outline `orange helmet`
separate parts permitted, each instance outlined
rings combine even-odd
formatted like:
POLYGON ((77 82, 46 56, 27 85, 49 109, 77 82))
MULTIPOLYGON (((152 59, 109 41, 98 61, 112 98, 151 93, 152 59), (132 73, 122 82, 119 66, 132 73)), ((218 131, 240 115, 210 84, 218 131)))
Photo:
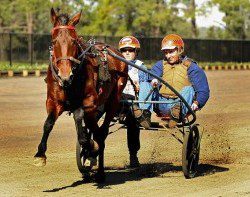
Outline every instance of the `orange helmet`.
POLYGON ((180 54, 184 52, 184 43, 182 39, 179 35, 175 34, 170 34, 166 36, 165 36, 162 41, 161 46, 161 50, 172 49, 176 48, 177 46, 178 50, 179 55, 180 54))
POLYGON ((119 50, 126 47, 129 47, 137 49, 137 50, 140 49, 140 44, 138 40, 139 39, 134 38, 136 37, 130 36, 126 36, 122 38, 119 42, 119 50))

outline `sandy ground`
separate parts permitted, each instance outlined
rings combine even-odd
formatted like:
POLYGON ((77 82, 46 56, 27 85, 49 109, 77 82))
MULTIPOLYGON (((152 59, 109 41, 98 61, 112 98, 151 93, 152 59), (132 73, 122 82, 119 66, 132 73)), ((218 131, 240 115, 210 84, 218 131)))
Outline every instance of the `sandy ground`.
POLYGON ((46 117, 45 103, 46 93, 46 86, 42 78, 0 78, 0 159, 1 163, 0 174, 0 196, 90 196, 94 195, 109 196, 232 196, 250 196, 250 93, 250 71, 216 71, 207 73, 211 88, 211 98, 205 108, 198 113, 197 123, 200 123, 203 133, 198 177, 188 180, 184 178, 181 167, 181 144, 166 131, 141 131, 141 148, 139 155, 141 166, 140 170, 129 170, 125 167, 128 163, 128 154, 126 142, 126 130, 120 130, 108 136, 106 145, 105 160, 107 176, 105 184, 84 183, 76 166, 75 149, 76 135, 73 118, 64 113, 57 122, 49 138, 47 156, 47 165, 40 168, 33 166, 33 158, 41 138, 43 124, 46 117))

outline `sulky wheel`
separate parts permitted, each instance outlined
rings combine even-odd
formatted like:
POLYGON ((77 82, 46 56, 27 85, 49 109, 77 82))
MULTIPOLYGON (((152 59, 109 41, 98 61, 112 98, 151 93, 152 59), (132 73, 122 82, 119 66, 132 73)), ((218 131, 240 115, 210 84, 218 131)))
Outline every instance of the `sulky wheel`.
POLYGON ((182 154, 182 168, 185 178, 189 179, 194 177, 197 171, 198 164, 199 160, 200 148, 200 134, 197 125, 193 125, 190 129, 188 129, 184 132, 184 136, 182 154))
POLYGON ((84 165, 86 158, 84 158, 84 154, 82 154, 82 148, 77 139, 76 148, 76 156, 77 166, 80 172, 83 174, 86 172, 86 169, 84 165))

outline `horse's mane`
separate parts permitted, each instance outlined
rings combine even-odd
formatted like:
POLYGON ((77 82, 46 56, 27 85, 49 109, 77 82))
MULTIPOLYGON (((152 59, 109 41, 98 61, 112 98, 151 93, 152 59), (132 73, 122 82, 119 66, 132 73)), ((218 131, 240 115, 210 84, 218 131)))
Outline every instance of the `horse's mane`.
POLYGON ((58 16, 58 21, 60 24, 61 25, 67 25, 70 19, 70 18, 68 14, 63 14, 65 13, 61 14, 58 16))

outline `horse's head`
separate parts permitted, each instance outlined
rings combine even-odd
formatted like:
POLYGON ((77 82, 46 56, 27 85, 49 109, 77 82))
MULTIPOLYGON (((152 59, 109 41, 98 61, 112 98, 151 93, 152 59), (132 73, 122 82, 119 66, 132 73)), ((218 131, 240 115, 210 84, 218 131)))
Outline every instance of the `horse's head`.
POLYGON ((70 18, 67 14, 63 14, 57 15, 53 8, 51 10, 51 21, 53 25, 53 28, 51 32, 52 36, 52 43, 53 47, 52 58, 53 65, 57 73, 57 75, 60 80, 60 85, 65 87, 71 84, 73 78, 73 74, 72 70, 74 69, 75 64, 79 64, 79 60, 77 60, 77 54, 79 49, 79 45, 77 41, 77 35, 75 29, 75 27, 79 21, 81 16, 81 12, 70 18))

